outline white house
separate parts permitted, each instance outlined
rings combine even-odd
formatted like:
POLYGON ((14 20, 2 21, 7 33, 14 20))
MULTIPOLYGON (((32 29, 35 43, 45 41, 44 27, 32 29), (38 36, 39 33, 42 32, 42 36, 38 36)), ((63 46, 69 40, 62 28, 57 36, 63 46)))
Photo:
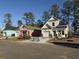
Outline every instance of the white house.
POLYGON ((67 24, 65 24, 57 18, 52 16, 44 25, 41 29, 42 31, 42 35, 43 37, 47 37, 56 38, 54 37, 63 38, 68 37, 69 27, 67 24))

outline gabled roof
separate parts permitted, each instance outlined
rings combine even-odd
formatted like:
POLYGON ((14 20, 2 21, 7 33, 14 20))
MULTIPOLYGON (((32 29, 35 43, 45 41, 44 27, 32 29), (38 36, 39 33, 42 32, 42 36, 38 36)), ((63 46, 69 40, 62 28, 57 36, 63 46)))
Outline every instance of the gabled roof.
POLYGON ((55 30, 62 31, 66 29, 64 28, 55 28, 57 27, 51 29, 54 31, 57 31, 55 30))
POLYGON ((62 20, 61 22, 60 20, 59 25, 67 25, 67 23, 64 23, 62 20))
POLYGON ((25 25, 21 25, 19 29, 25 31, 28 29, 25 25))
POLYGON ((60 20, 56 17, 52 16, 48 21, 55 21, 60 20))
POLYGON ((55 21, 59 21, 57 20, 61 21, 59 19, 53 16, 43 25, 42 30, 45 25, 49 28, 51 28, 50 25, 47 24, 47 22, 55 21))
POLYGON ((16 30, 20 28, 12 26, 7 26, 2 30, 16 30))
POLYGON ((66 25, 59 25, 55 28, 66 28, 68 26, 66 25))
POLYGON ((65 30, 67 27, 67 25, 59 25, 56 27, 52 28, 52 30, 56 30, 60 31, 61 30, 65 30))
POLYGON ((20 29, 23 28, 28 28, 24 25, 22 25, 21 24, 20 29))
POLYGON ((50 25, 46 24, 46 25, 50 30, 52 27, 50 25))
MULTIPOLYGON (((59 25, 57 27, 53 28, 53 29, 64 30, 66 27, 67 29, 67 24, 57 18, 53 16, 46 22, 59 21, 59 25)), ((41 28, 44 29, 52 29, 52 26, 48 25, 50 24, 45 23, 43 27, 41 28), (45 27, 44 28, 44 26, 45 26, 45 27)))

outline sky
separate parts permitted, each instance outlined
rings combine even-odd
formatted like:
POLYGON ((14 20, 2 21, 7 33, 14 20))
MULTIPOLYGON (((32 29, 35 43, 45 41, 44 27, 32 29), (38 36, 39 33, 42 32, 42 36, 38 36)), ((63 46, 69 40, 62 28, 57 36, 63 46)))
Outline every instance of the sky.
POLYGON ((48 11, 50 9, 51 5, 56 4, 60 6, 62 9, 62 6, 64 2, 64 0, 0 0, 0 27, 4 26, 4 21, 3 23, 4 18, 4 14, 9 13, 13 14, 12 15, 12 22, 13 26, 17 26, 17 22, 18 20, 22 20, 24 23, 24 20, 22 18, 24 13, 27 12, 33 12, 33 13, 35 16, 35 20, 36 20, 40 19, 43 13, 43 12, 47 10, 48 11))

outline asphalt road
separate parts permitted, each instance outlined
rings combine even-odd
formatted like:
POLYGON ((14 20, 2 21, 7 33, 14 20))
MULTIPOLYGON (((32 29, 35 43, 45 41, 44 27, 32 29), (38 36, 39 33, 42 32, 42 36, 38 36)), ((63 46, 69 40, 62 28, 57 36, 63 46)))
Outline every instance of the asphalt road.
POLYGON ((68 47, 59 45, 57 45, 51 44, 53 45, 47 44, 42 44, 38 43, 40 44, 34 43, 23 43, 25 44, 21 43, 18 43, 14 41, 9 41, 5 40, 4 42, 4 40, 0 40, 0 59, 79 59, 79 49, 77 48, 68 47))

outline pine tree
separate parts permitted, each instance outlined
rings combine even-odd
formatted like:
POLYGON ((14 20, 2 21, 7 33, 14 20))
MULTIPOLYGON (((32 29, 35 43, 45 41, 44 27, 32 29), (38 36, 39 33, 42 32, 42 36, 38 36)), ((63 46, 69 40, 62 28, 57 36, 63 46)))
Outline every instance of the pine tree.
POLYGON ((6 13, 4 16, 5 19, 4 20, 5 26, 11 26, 12 24, 11 17, 13 16, 9 13, 6 13))
POLYGON ((34 25, 35 21, 34 18, 35 20, 34 14, 31 12, 26 13, 28 12, 24 13, 23 18, 26 22, 26 25, 34 25))
POLYGON ((42 20, 43 24, 44 24, 49 20, 50 16, 48 11, 44 11, 43 13, 42 20))
POLYGON ((50 16, 58 17, 59 10, 59 6, 56 4, 52 5, 52 7, 50 9, 50 16))

